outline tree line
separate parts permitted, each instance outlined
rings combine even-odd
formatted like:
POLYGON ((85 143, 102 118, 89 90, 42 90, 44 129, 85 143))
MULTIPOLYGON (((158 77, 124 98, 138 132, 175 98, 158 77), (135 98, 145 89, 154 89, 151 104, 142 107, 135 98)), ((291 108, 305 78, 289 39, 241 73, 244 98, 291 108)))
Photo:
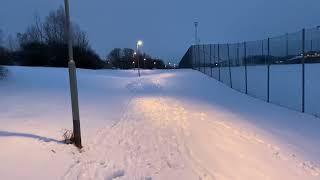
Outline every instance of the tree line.
POLYGON ((136 53, 133 49, 129 48, 122 48, 124 49, 118 48, 114 48, 109 54, 107 57, 107 63, 111 65, 115 68, 122 69, 130 69, 139 67, 143 69, 155 69, 153 68, 159 69, 163 69, 167 68, 167 67, 163 61, 163 60, 151 57, 151 56, 145 53, 136 53))
MULTIPOLYGON (((50 12, 43 20, 38 16, 36 15, 33 23, 26 28, 25 32, 17 33, 13 38, 10 34, 5 41, 4 34, 0 28, 0 65, 40 66, 47 67, 67 67, 68 63, 68 52, 67 39, 65 31, 65 24, 66 24, 64 8, 62 6, 55 10, 50 12)), ((102 58, 92 49, 86 31, 81 30, 80 26, 73 22, 71 24, 72 30, 74 58, 77 67, 89 69, 116 68, 127 69, 135 67, 134 64, 140 63, 141 67, 150 68, 164 68, 165 66, 162 60, 151 58, 151 56, 144 53, 134 56, 134 50, 129 48, 122 49, 118 48, 113 49, 106 58, 102 58)))

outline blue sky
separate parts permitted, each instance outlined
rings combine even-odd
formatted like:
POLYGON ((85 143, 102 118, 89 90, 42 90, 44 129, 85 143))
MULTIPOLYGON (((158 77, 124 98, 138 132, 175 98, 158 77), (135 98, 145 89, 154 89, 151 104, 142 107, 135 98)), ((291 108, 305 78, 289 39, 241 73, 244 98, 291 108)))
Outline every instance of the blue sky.
MULTIPOLYGON (((141 39, 145 41, 144 50, 154 56, 177 61, 179 61, 189 46, 193 43, 194 35, 193 21, 199 21, 199 36, 202 43, 218 43, 235 42, 247 40, 254 40, 296 31, 300 30, 304 27, 312 27, 320 24, 320 0, 183 0, 163 0, 159 1, 151 0, 70 0, 72 20, 79 24, 83 30, 87 32, 91 42, 92 47, 103 57, 114 47, 130 47, 134 48, 136 40, 141 39)), ((46 16, 50 10, 54 10, 63 4, 63 0, 1 0, 0 13, 0 28, 7 34, 13 34, 24 31, 28 24, 32 23, 36 12, 42 17, 46 16)))

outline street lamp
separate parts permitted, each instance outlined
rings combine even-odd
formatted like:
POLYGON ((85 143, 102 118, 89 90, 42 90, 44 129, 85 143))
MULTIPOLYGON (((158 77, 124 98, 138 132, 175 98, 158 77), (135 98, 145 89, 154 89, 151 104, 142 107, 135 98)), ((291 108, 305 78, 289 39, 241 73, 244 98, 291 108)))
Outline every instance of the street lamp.
POLYGON ((77 83, 76 70, 76 66, 73 57, 73 53, 72 34, 72 30, 71 28, 70 17, 69 0, 65 0, 65 5, 66 23, 65 27, 66 31, 66 34, 68 38, 68 50, 69 60, 68 64, 69 72, 70 90, 71 94, 72 112, 73 118, 73 135, 72 139, 71 139, 78 148, 82 148, 81 138, 80 121, 79 109, 78 96, 77 83))
POLYGON ((139 54, 139 48, 143 45, 143 41, 139 40, 138 40, 136 45, 137 51, 137 57, 138 71, 138 75, 140 78, 140 66, 139 57, 140 59, 139 54))
POLYGON ((143 45, 143 41, 139 40, 138 42, 137 40, 137 46, 142 46, 143 45))
POLYGON ((144 58, 144 69, 146 69, 145 65, 146 61, 146 58, 144 58))

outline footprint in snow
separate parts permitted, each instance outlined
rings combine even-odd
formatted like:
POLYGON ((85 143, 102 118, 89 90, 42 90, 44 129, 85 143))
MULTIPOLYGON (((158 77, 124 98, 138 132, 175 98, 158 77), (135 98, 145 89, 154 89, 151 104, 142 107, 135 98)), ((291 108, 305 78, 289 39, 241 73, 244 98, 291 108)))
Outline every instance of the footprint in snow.
POLYGON ((113 180, 124 176, 125 175, 125 171, 123 170, 120 170, 116 171, 112 174, 105 179, 107 180, 113 180))

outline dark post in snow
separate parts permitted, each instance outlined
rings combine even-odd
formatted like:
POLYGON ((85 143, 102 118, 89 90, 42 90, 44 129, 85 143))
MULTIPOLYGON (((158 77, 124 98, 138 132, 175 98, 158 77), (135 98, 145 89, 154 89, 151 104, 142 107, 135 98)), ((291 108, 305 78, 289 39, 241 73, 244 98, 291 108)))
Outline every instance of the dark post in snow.
POLYGON ((205 49, 205 45, 204 43, 202 47, 203 53, 203 64, 204 62, 203 67, 204 68, 203 73, 207 74, 206 73, 206 60, 205 49))
POLYGON ((270 59, 271 61, 270 56, 270 38, 268 38, 267 41, 267 102, 270 102, 270 59))
MULTIPOLYGON (((195 51, 195 45, 193 45, 192 48, 192 67, 195 71, 196 56, 194 55, 196 54, 195 51)), ((170 63, 169 62, 169 64, 170 64, 170 63)))
POLYGON ((218 44, 218 80, 221 81, 221 77, 220 66, 220 44, 218 44))
POLYGON ((229 73, 230 87, 233 88, 232 81, 231 65, 230 52, 230 46, 231 45, 227 44, 227 48, 228 60, 229 73))
POLYGON ((290 34, 286 33, 286 58, 288 58, 289 54, 289 35, 290 34))
POLYGON ((244 42, 244 57, 245 71, 245 91, 247 95, 248 93, 248 89, 247 74, 247 44, 248 43, 244 42))
POLYGON ((65 4, 66 24, 66 32, 68 40, 68 46, 69 64, 68 62, 69 72, 70 87, 71 97, 72 108, 73 122, 73 137, 72 141, 78 148, 82 148, 81 138, 80 121, 79 109, 78 98, 77 83, 76 70, 76 66, 73 57, 73 51, 72 36, 72 32, 70 20, 69 1, 70 0, 65 0, 65 4))
MULTIPOLYGON (((213 55, 214 53, 213 58, 214 64, 214 68, 217 68, 216 67, 216 44, 214 44, 213 55)), ((217 79, 217 77, 215 77, 213 78, 217 79)), ((217 69, 213 69, 215 70, 217 69)), ((214 71, 214 72, 215 72, 216 71, 214 71)), ((213 75, 214 77, 214 74, 213 75)))
POLYGON ((210 67, 211 75, 209 76, 213 77, 212 72, 212 44, 209 45, 210 50, 209 53, 210 53, 209 58, 210 56, 210 67))
POLYGON ((302 61, 301 59, 302 67, 302 101, 301 99, 302 103, 302 111, 304 114, 305 110, 305 29, 303 29, 302 32, 302 61))
POLYGON ((200 62, 201 58, 200 53, 200 45, 197 45, 198 57, 198 71, 201 71, 200 66, 200 62))

